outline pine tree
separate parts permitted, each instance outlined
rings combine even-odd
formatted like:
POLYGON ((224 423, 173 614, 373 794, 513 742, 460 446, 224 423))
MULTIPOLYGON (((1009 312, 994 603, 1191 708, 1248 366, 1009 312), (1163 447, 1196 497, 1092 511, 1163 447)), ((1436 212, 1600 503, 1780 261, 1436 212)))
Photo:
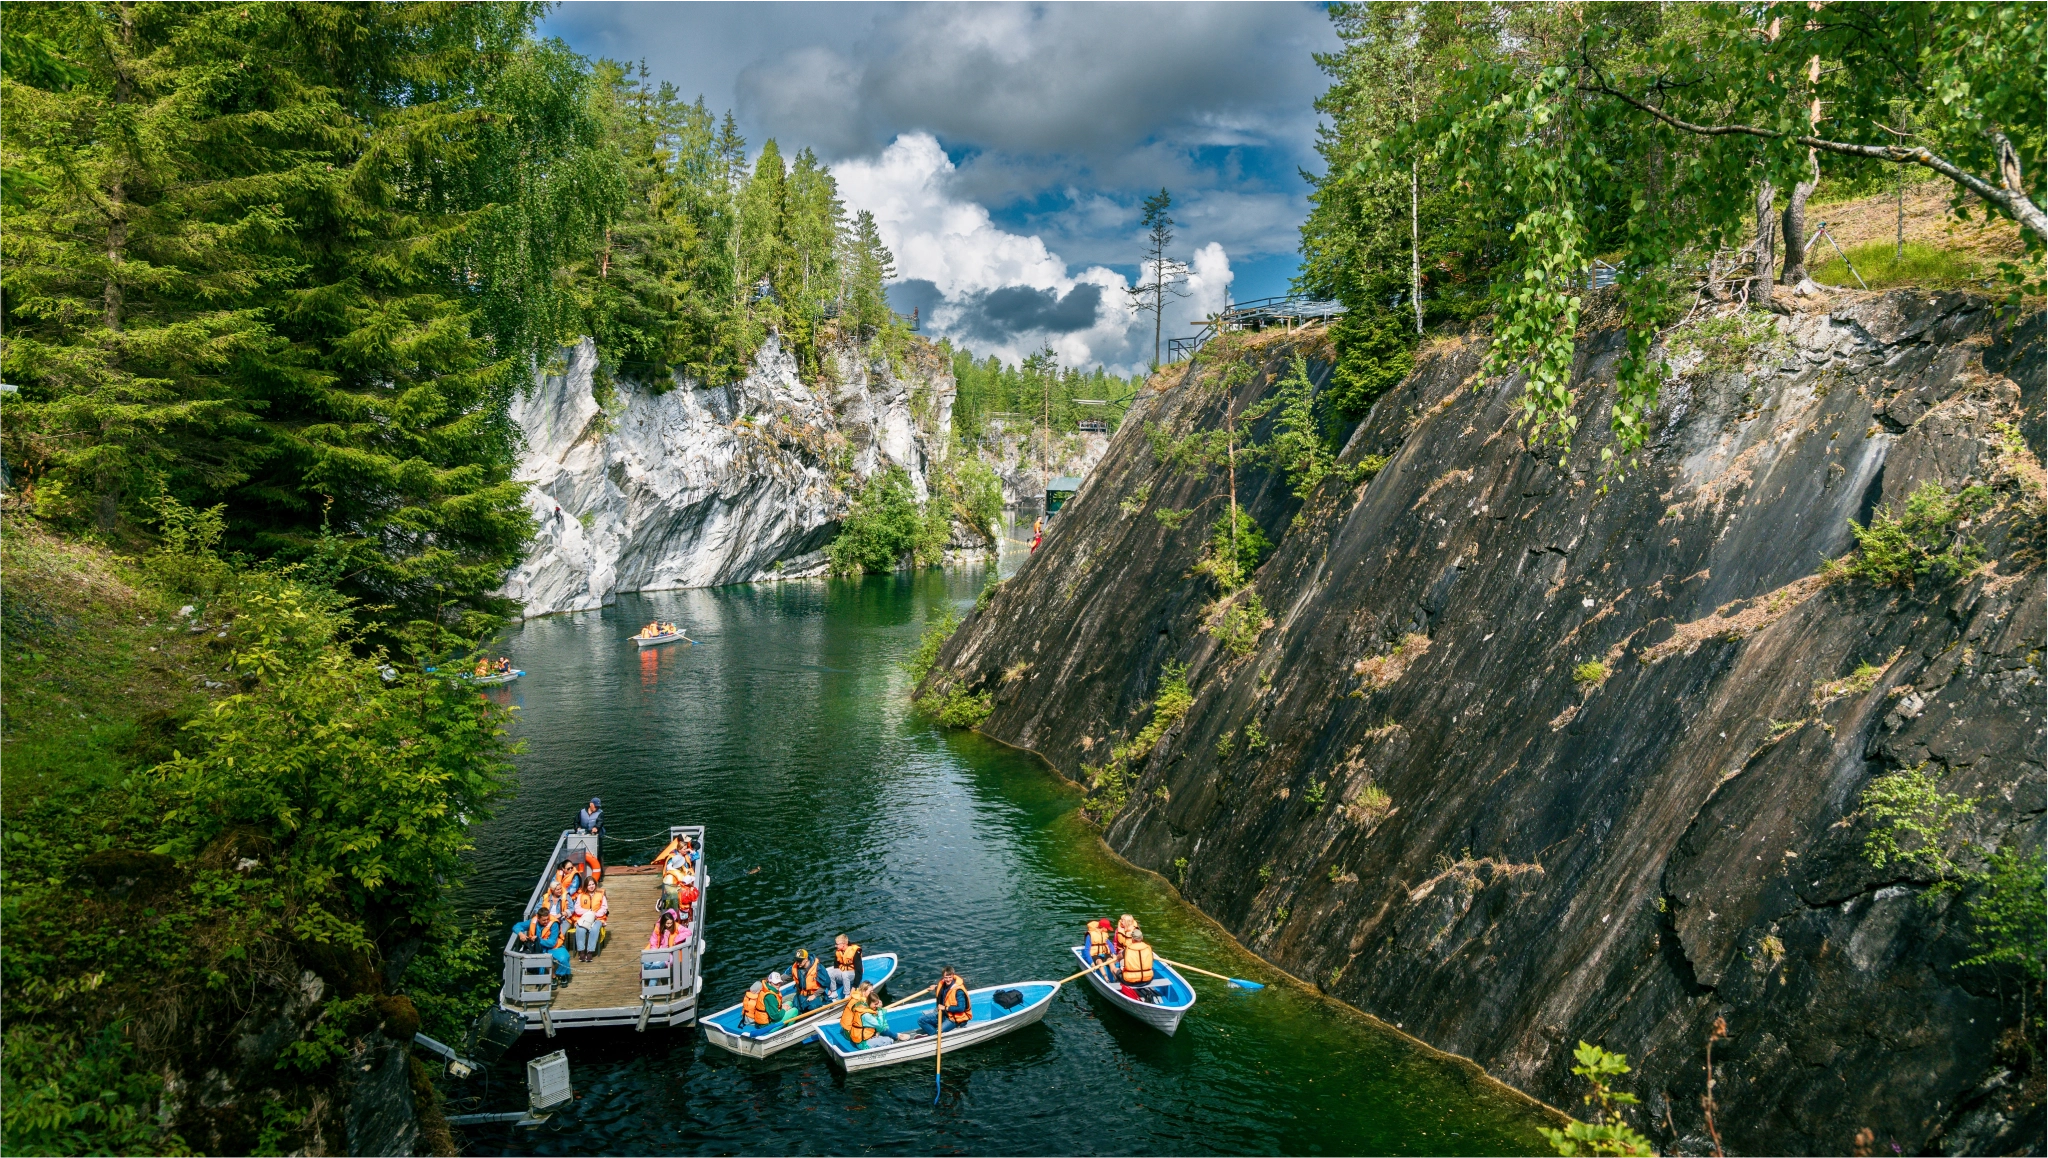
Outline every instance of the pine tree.
POLYGON ((1146 199, 1143 204, 1142 225, 1146 228, 1145 251, 1139 284, 1127 290, 1135 311, 1153 314, 1155 325, 1155 351, 1153 366, 1160 365, 1164 305, 1169 298, 1178 299, 1188 296, 1184 283, 1190 270, 1185 264, 1168 257, 1166 252, 1174 238, 1172 228, 1176 221, 1170 216, 1171 196, 1163 186, 1157 195, 1146 199))

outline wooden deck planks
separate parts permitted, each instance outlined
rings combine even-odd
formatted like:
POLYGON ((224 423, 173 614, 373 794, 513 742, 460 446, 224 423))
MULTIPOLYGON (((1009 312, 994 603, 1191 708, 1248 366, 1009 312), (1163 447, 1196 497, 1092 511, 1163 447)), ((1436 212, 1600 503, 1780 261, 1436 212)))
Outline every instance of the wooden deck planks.
POLYGON ((640 951, 645 947, 653 930, 661 891, 659 873, 614 870, 606 872, 603 882, 609 903, 610 939, 592 962, 573 964, 573 983, 556 993, 554 1009, 567 1010, 637 1006, 640 999, 640 951))

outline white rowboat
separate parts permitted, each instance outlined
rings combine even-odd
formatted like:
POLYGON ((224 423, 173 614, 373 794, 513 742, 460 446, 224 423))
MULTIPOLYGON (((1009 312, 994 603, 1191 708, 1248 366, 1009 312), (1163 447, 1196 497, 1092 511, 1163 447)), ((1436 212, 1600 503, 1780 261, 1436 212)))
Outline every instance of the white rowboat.
MULTIPOLYGON (((804 1040, 825 1023, 836 1024, 844 1005, 844 1001, 829 1001, 824 1006, 773 1031, 757 1036, 740 1032, 743 1002, 699 1019, 707 1042, 745 1057, 763 1058, 804 1040)), ((863 979, 879 990, 898 969, 898 956, 893 953, 863 954, 863 979)), ((794 983, 786 983, 780 988, 784 1002, 794 1001, 794 983)))
MULTIPOLYGON (((972 1020, 963 1027, 946 1026, 942 1041, 944 1053, 967 1048, 1041 1020, 1061 984, 1051 981, 1028 981, 969 990, 972 1020), (1023 1000, 1010 1010, 997 1005, 992 998, 1000 990, 1017 990, 1023 1000)), ((938 1036, 921 1036, 906 1042, 895 1042, 879 1036, 859 1047, 853 1044, 835 1020, 818 1030, 818 1039, 833 1063, 850 1073, 934 1057, 941 1040, 938 1036)), ((883 1014, 889 1034, 917 1031, 919 1017, 935 1008, 935 999, 907 1005, 883 1014)))
POLYGON ((657 646, 678 641, 687 641, 687 636, 683 631, 650 636, 637 636, 633 637, 640 648, 644 649, 648 647, 657 646))
POLYGON ((513 669, 507 672, 497 673, 482 677, 470 676, 471 681, 477 686, 493 686, 509 683, 525 675, 523 669, 513 669))
MULTIPOLYGON (((1170 1036, 1174 1034, 1182 1018, 1193 1005, 1196 997, 1191 985, 1164 962, 1154 959, 1154 982, 1143 989, 1160 998, 1158 1004, 1125 996, 1121 983, 1105 978, 1101 969, 1091 969, 1085 976, 1092 987, 1119 1009, 1170 1036)), ((1072 952, 1084 967, 1090 964, 1086 948, 1074 945, 1072 952)))

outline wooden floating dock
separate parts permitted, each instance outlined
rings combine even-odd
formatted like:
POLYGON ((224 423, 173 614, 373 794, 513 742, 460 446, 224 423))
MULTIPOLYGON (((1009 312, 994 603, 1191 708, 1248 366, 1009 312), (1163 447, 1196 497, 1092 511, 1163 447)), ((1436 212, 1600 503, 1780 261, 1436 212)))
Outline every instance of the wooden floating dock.
MULTIPOLYGON (((709 878, 705 866, 702 826, 671 826, 670 837, 690 836, 698 855, 696 883, 700 895, 693 906, 690 941, 674 949, 644 950, 657 921, 662 882, 658 866, 605 864, 602 881, 609 905, 607 944, 590 963, 574 963, 571 984, 556 986, 552 955, 517 952, 512 935, 506 940, 500 1005, 521 1016, 528 1029, 540 1029, 550 1037, 561 1028, 629 1025, 642 1032, 650 1025, 690 1025, 696 1020, 701 962, 705 951, 704 922, 709 878)), ((541 903, 554 871, 565 859, 581 862, 586 851, 599 852, 598 835, 568 830, 562 833, 523 911, 522 919, 541 903)))

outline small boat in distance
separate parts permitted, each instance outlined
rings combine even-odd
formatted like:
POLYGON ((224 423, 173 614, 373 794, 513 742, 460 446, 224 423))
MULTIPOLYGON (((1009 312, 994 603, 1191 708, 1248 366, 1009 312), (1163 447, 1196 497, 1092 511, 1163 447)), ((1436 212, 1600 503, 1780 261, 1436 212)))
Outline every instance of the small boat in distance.
POLYGON ((521 669, 511 669, 507 671, 496 672, 480 677, 472 675, 468 677, 474 684, 481 686, 491 686, 509 683, 523 676, 525 672, 521 669))
MULTIPOLYGON (((1174 1034, 1180 1021, 1195 1002, 1196 995, 1190 984, 1169 966, 1155 957, 1153 983, 1138 990, 1156 997, 1157 1001, 1135 1000, 1125 995, 1121 983, 1104 978, 1101 968, 1091 968, 1085 977, 1095 990, 1124 1012, 1170 1036, 1174 1034)), ((1072 946, 1072 952, 1084 967, 1091 965, 1085 946, 1072 946)))
POLYGON ((638 646, 643 649, 679 641, 690 642, 683 628, 674 624, 657 622, 649 624, 633 637, 638 646))
MULTIPOLYGON (((845 1005, 842 1001, 832 1001, 776 1030, 756 1036, 740 1033, 742 1002, 700 1019, 699 1025, 709 1043, 742 1056, 764 1058, 805 1040, 824 1023, 836 1023, 845 1005)), ((895 953, 879 952, 863 956, 863 980, 873 985, 877 993, 897 970, 898 958, 895 953)), ((779 988, 785 1002, 794 1001, 794 983, 785 983, 779 988)))
MULTIPOLYGON (((963 1027, 947 1026, 942 1036, 920 1036, 903 1043, 878 1037, 863 1045, 853 1044, 835 1020, 817 1029, 817 1037, 831 1061, 849 1073, 933 1057, 942 1040, 944 1053, 966 1048, 1040 1021, 1061 984, 1051 981, 1028 981, 969 990, 973 1019, 963 1027), (1022 998, 1015 1007, 1005 1008, 994 1001, 996 993, 1014 989, 1022 998)), ((935 1007, 935 998, 893 1009, 883 1015, 888 1034, 916 1031, 919 1017, 935 1007)))

